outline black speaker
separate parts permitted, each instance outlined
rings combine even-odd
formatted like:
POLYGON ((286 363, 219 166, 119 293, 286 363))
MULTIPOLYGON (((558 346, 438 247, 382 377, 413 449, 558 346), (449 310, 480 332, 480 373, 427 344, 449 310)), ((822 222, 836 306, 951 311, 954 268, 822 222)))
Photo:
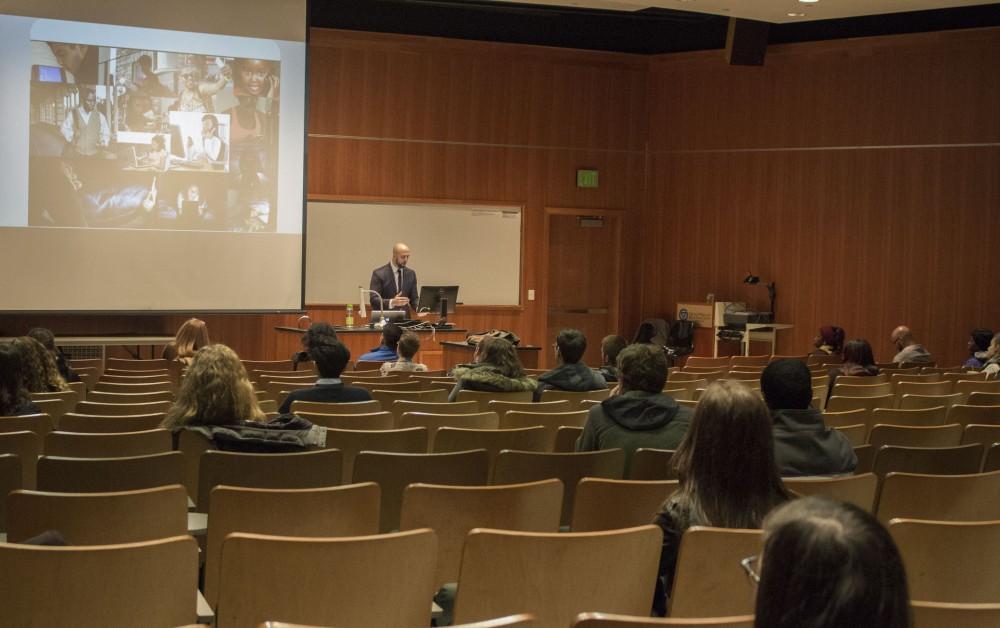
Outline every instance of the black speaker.
POLYGON ((764 63, 770 24, 766 22, 736 18, 729 18, 726 48, 726 57, 730 65, 762 66, 764 63))

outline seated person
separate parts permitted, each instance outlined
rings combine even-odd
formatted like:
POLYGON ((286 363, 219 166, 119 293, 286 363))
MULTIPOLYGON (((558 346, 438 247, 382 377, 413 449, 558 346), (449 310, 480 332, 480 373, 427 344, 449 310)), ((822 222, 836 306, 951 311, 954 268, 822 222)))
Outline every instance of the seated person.
POLYGON ((55 361, 58 372, 66 382, 75 382, 80 381, 79 376, 72 370, 64 353, 56 346, 53 332, 46 328, 37 327, 30 330, 27 335, 36 340, 50 353, 55 361))
POLYGON ((845 338, 845 331, 840 327, 829 325, 819 328, 819 335, 814 338, 814 344, 815 350, 810 354, 814 356, 825 356, 838 357, 842 355, 845 338))
POLYGON ((990 375, 995 378, 1000 370, 1000 333, 993 336, 989 347, 984 356, 985 361, 982 371, 990 375))
POLYGON ((905 326, 899 326, 891 333, 891 338, 898 352, 894 357, 892 361, 898 364, 929 364, 933 362, 933 358, 930 352, 921 345, 917 343, 910 329, 905 326))
POLYGON ((761 375, 761 387, 764 398, 770 410, 773 423, 774 455, 782 476, 809 476, 847 474, 852 472, 857 464, 857 458, 847 437, 836 429, 826 427, 820 410, 811 407, 813 389, 810 371, 801 360, 785 359, 770 363, 761 375))
POLYGON ((508 340, 486 336, 476 347, 473 364, 458 366, 452 370, 452 375, 456 378, 457 382, 449 396, 449 401, 457 400, 460 390, 496 392, 533 392, 539 383, 527 376, 519 359, 514 345, 508 340))
POLYGON ((394 361, 398 360, 397 347, 402 334, 401 328, 393 323, 388 323, 382 328, 381 344, 367 353, 359 357, 357 361, 394 361))
POLYGON ((296 416, 281 417, 269 422, 260 408, 252 385, 243 366, 235 352, 225 345, 213 344, 197 351, 182 381, 173 405, 167 413, 161 426, 172 431, 176 439, 182 429, 200 432, 221 450, 268 453, 290 452, 325 446, 326 430, 296 416))
POLYGON ((19 352, 21 357, 21 365, 22 385, 30 393, 40 393, 64 391, 69 390, 67 383, 59 373, 55 359, 39 341, 27 336, 22 336, 14 339, 11 343, 19 352))
POLYGON ((373 399, 367 389, 345 386, 339 377, 349 361, 350 355, 348 348, 336 339, 327 340, 313 344, 308 351, 318 370, 320 377, 312 388, 295 390, 290 392, 279 409, 280 414, 290 413, 293 401, 304 401, 338 403, 368 401, 373 399))
POLYGON ((842 375, 847 376, 864 377, 880 375, 880 370, 875 363, 871 346, 866 339, 855 339, 845 343, 843 355, 844 362, 841 366, 831 369, 828 374, 829 378, 827 394, 827 400, 831 396, 837 378, 842 375))
POLYGON ((588 367, 581 361, 585 352, 587 344, 584 334, 577 329, 563 329, 557 336, 555 346, 555 353, 558 366, 538 377, 539 384, 534 393, 534 401, 540 401, 543 390, 550 389, 577 392, 607 389, 607 384, 603 377, 588 367))
POLYGON ((617 366, 617 358, 619 354, 627 345, 626 341, 621 336, 615 335, 609 335, 604 337, 601 344, 602 358, 603 365, 597 370, 607 383, 619 382, 619 372, 617 366))
POLYGON ((397 352, 400 358, 395 362, 384 362, 380 368, 382 375, 386 375, 393 371, 400 372, 424 372, 429 369, 423 364, 413 362, 413 358, 420 348, 420 340, 417 334, 412 332, 405 332, 401 336, 397 346, 397 352))
POLYGON ((621 375, 619 394, 591 407, 582 433, 576 444, 576 451, 592 451, 615 448, 624 449, 627 468, 634 451, 640 447, 675 450, 688 430, 694 412, 692 408, 680 405, 670 396, 662 393, 668 374, 667 358, 663 352, 653 345, 633 344, 619 352, 617 365, 621 375))
POLYGON ((155 135, 150 142, 150 147, 146 155, 139 159, 137 165, 140 167, 151 167, 160 170, 166 169, 168 154, 164 136, 160 135, 155 135))
POLYGON ((300 363, 312 361, 308 351, 313 346, 328 341, 337 340, 336 330, 332 324, 325 322, 312 323, 300 339, 302 351, 297 352, 292 355, 293 370, 297 370, 300 363))
POLYGON ((963 364, 963 368, 974 369, 979 369, 983 367, 988 359, 987 353, 994 334, 991 330, 980 328, 972 330, 968 344, 970 356, 963 364))
POLYGON ((190 364, 196 352, 200 349, 211 344, 207 330, 206 322, 196 318, 191 318, 184 322, 178 330, 173 341, 167 344, 162 351, 161 355, 163 359, 181 362, 185 365, 190 364))
POLYGON ((29 391, 24 387, 23 364, 20 350, 12 344, 0 344, 0 416, 16 416, 42 413, 40 409, 31 401, 29 391))

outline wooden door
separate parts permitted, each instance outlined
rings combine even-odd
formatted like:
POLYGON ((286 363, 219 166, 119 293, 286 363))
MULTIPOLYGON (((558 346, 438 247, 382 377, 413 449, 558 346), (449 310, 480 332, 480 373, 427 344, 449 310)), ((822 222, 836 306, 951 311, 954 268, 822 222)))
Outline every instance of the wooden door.
POLYGON ((555 366, 553 343, 557 333, 564 328, 577 328, 586 335, 588 345, 584 360, 589 366, 599 366, 601 362, 600 343, 605 335, 619 333, 620 295, 620 253, 621 215, 617 212, 596 212, 592 210, 548 209, 547 214, 548 249, 547 254, 547 336, 543 345, 542 357, 548 366, 555 366))

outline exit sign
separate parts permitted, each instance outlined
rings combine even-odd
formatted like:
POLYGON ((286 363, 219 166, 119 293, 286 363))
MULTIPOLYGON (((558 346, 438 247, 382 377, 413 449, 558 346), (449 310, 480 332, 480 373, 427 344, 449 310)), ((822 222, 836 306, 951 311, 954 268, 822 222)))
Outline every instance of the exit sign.
POLYGON ((598 170, 586 170, 582 169, 577 171, 577 187, 582 188, 598 188, 598 170))

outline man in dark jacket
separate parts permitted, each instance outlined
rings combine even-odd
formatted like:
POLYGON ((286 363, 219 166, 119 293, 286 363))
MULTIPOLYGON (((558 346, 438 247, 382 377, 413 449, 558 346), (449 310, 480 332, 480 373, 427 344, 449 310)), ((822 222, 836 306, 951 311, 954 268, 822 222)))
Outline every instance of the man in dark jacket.
POLYGON ((667 378, 668 368, 666 356, 660 348, 647 344, 633 344, 622 350, 618 357, 617 365, 620 372, 620 393, 591 408, 582 434, 576 444, 576 451, 592 451, 619 447, 625 451, 627 469, 633 452, 640 447, 675 450, 687 431, 694 413, 691 408, 679 405, 671 396, 662 393, 667 378))
POLYGON ((537 377, 539 384, 534 393, 534 401, 540 401, 542 392, 547 389, 551 389, 576 392, 582 392, 607 389, 607 384, 603 377, 588 367, 581 361, 587 346, 586 338, 583 333, 575 329, 563 329, 556 337, 556 358, 559 366, 537 377))
POLYGON ((316 364, 320 377, 312 388, 291 391, 278 410, 280 414, 290 413, 293 401, 331 402, 336 403, 355 402, 372 400, 370 394, 366 389, 345 386, 339 377, 349 360, 350 352, 342 343, 335 339, 327 339, 323 342, 316 342, 308 349, 309 355, 316 364))
POLYGON ((847 437, 835 429, 825 427, 821 411, 811 407, 813 390, 810 371, 801 360, 787 359, 771 363, 763 372, 761 379, 762 393, 772 413, 775 457, 782 476, 810 476, 846 474, 852 472, 857 464, 857 458, 847 437))

